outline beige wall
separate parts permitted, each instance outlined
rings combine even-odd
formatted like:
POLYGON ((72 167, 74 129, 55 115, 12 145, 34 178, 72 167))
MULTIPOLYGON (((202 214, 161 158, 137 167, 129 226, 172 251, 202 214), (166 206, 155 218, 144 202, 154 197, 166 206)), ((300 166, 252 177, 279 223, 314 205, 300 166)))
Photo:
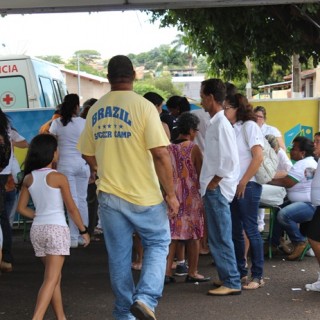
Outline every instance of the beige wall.
MULTIPOLYGON (((86 100, 90 98, 94 98, 98 99, 105 94, 110 91, 110 84, 107 82, 102 82, 82 77, 81 76, 80 85, 80 93, 81 99, 80 101, 82 105, 86 100)), ((65 73, 63 72, 65 76, 67 88, 69 93, 78 93, 78 79, 76 75, 65 73)))

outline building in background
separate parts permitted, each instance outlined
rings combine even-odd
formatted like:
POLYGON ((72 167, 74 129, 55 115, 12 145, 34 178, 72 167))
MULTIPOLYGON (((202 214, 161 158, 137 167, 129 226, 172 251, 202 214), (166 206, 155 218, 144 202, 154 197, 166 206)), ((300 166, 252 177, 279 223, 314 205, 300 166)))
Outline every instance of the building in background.
POLYGON ((108 79, 94 75, 89 74, 81 71, 78 74, 78 71, 61 68, 61 71, 65 78, 67 88, 69 93, 75 93, 79 94, 80 98, 80 102, 81 104, 90 98, 94 98, 98 99, 105 94, 110 91, 110 85, 108 79), (78 75, 80 78, 80 95, 78 88, 78 75))

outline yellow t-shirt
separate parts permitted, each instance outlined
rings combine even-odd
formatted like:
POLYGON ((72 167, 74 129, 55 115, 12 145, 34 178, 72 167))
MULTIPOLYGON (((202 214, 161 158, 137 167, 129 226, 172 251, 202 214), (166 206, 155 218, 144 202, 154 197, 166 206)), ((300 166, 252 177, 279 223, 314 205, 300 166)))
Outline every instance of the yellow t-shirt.
POLYGON ((147 206, 159 204, 163 201, 150 149, 168 145, 169 141, 165 133, 155 106, 144 98, 132 91, 111 91, 101 98, 89 111, 86 121, 86 126, 79 140, 78 148, 82 154, 89 156, 95 156, 98 164, 98 173, 97 188, 102 191, 113 194, 125 200, 138 205, 147 206))

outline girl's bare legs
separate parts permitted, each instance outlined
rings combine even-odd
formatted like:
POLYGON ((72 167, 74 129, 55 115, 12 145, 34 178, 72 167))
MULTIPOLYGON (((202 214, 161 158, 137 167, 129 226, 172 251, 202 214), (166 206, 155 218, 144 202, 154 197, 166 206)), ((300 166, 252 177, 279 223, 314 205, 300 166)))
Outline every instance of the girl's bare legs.
POLYGON ((32 320, 42 320, 45 314, 50 303, 51 302, 55 313, 58 320, 65 320, 66 318, 63 309, 61 291, 60 287, 61 277, 61 272, 63 265, 65 257, 63 256, 48 255, 42 258, 42 261, 45 267, 44 280, 38 294, 36 305, 32 320))
POLYGON ((178 241, 176 240, 172 240, 170 245, 169 248, 169 253, 167 257, 166 272, 166 276, 172 276, 172 265, 176 252, 177 245, 178 241))
POLYGON ((57 284, 52 297, 51 301, 51 305, 58 320, 66 320, 66 318, 63 307, 61 289, 61 274, 59 280, 59 281, 57 284))
POLYGON ((200 243, 200 239, 191 239, 187 240, 187 249, 188 263, 189 269, 188 274, 190 277, 197 278, 203 278, 203 276, 199 274, 198 273, 198 263, 199 257, 200 243))

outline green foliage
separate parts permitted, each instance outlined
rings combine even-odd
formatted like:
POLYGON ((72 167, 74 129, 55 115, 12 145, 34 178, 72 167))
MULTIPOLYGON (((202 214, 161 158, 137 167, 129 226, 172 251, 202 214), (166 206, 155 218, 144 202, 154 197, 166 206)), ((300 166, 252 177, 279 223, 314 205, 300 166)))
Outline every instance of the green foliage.
POLYGON ((128 56, 132 61, 134 66, 139 66, 144 65, 146 70, 154 70, 155 72, 163 70, 164 67, 175 68, 180 67, 180 68, 188 66, 188 54, 185 53, 178 50, 178 48, 163 44, 158 47, 151 50, 150 51, 137 54, 128 54, 128 56))
POLYGON ((308 60, 311 56, 315 65, 318 63, 320 51, 320 31, 319 27, 320 21, 320 3, 316 3, 279 5, 266 6, 213 8, 178 10, 164 10, 152 11, 152 21, 160 20, 161 26, 176 26, 184 35, 184 43, 194 52, 198 55, 208 56, 211 72, 226 79, 237 77, 242 78, 245 73, 245 60, 247 56, 259 67, 259 72, 265 75, 270 75, 274 64, 281 66, 286 71, 291 64, 291 56, 295 53, 300 54, 302 63, 308 60))
POLYGON ((65 66, 65 68, 72 70, 78 70, 78 63, 79 61, 79 65, 80 71, 89 73, 90 74, 106 78, 106 72, 104 69, 104 62, 100 63, 101 62, 97 62, 101 59, 101 56, 99 52, 95 50, 79 50, 75 52, 73 56, 68 62, 65 66), (98 70, 97 66, 101 66, 98 70))
POLYGON ((163 77, 146 79, 144 80, 139 80, 134 82, 134 91, 142 95, 143 95, 147 92, 151 91, 155 92, 159 94, 166 100, 171 96, 174 95, 181 95, 182 91, 178 88, 173 85, 172 80, 170 76, 165 76, 163 77))
POLYGON ((65 62, 63 61, 61 56, 57 55, 52 55, 54 56, 38 56, 38 58, 46 61, 51 62, 55 64, 65 64, 65 62))

